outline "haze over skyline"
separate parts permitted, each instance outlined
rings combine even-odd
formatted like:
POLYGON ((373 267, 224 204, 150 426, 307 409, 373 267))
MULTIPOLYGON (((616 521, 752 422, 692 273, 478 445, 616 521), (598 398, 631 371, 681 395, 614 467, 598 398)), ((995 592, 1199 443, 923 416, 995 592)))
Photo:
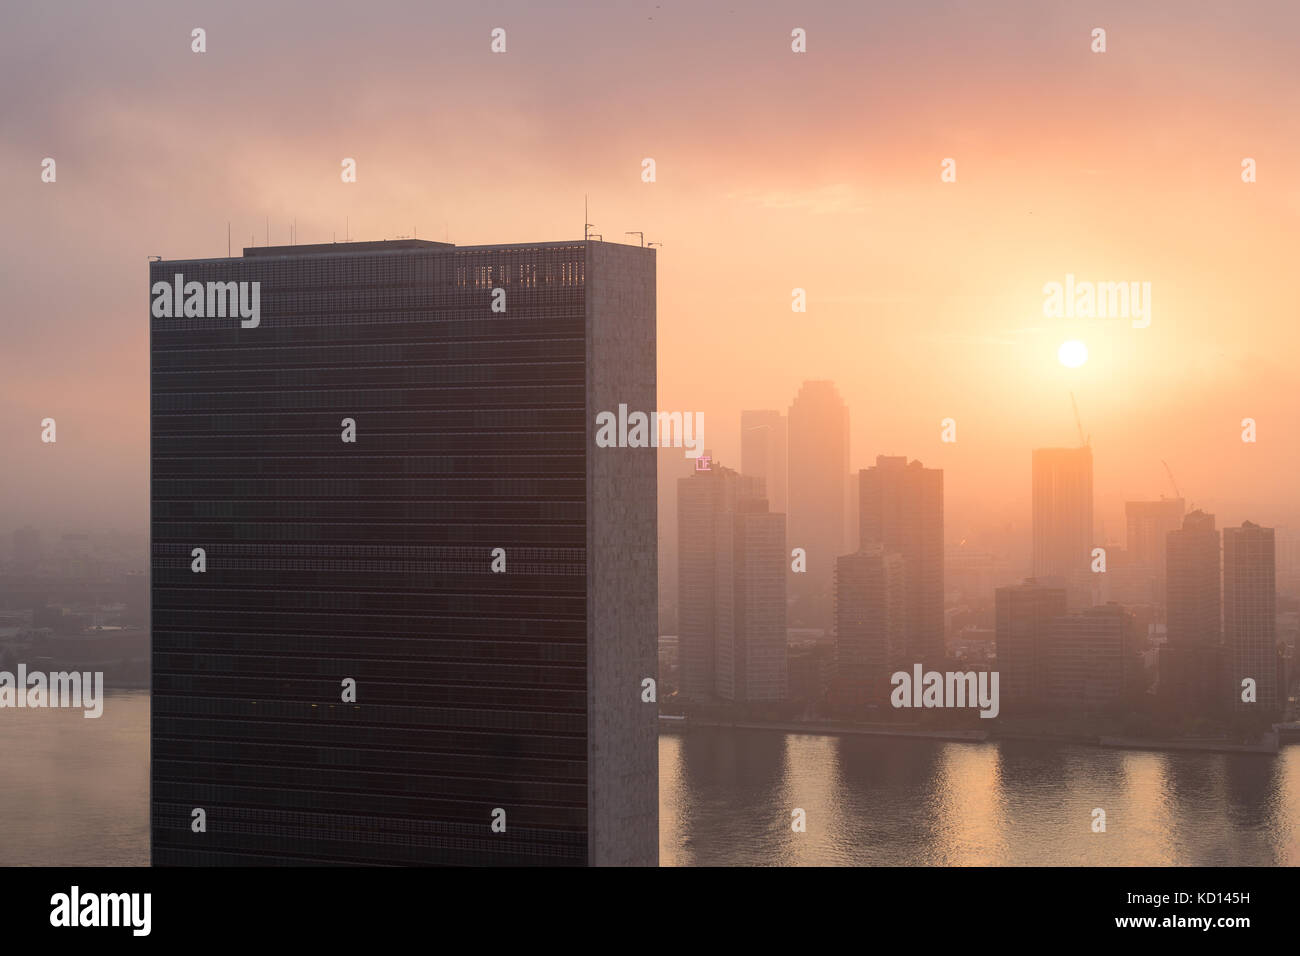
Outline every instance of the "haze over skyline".
POLYGON ((295 218, 298 242, 407 235, 464 243, 580 239, 585 194, 595 230, 611 241, 659 240, 659 408, 704 412, 705 444, 722 464, 739 467, 741 410, 787 408, 805 379, 832 379, 850 409, 850 471, 870 466, 878 454, 905 455, 945 471, 947 539, 1010 522, 1029 534, 1030 449, 1077 445, 1071 390, 1094 449, 1096 514, 1112 539, 1123 540, 1123 501, 1173 495, 1161 461, 1168 460, 1185 498, 1229 524, 1300 524, 1294 489, 1300 458, 1300 395, 1291 366, 1300 349, 1290 257, 1300 200, 1295 61, 1300 13, 1283 2, 1143 10, 1106 2, 1082 9, 1013 1, 969 10, 934 1, 888 11, 768 3, 711 12, 680 3, 572 4, 541 12, 519 2, 465 10, 380 2, 362 22, 342 3, 288 7, 143 4, 129 18, 109 9, 26 8, 0 42, 6 98, 0 156, 11 226, 0 241, 5 304, 0 355, 0 527, 144 529, 148 505, 147 257, 224 256, 228 219, 234 247, 286 243, 295 218), (1135 330, 1127 320, 1043 318, 1043 286, 1070 274, 1087 281, 1151 282, 1151 327, 1135 330), (1088 362, 1065 369, 1056 350, 1071 338, 1087 344, 1088 362), (508 30, 508 53, 489 53, 489 31, 508 30), (808 30, 808 54, 790 53, 793 27, 808 30), (58 420, 58 443, 40 443, 42 418, 58 420), (1088 50, 1092 27, 1107 29, 1107 53, 1088 50), (357 183, 339 182, 342 158, 357 159, 357 183), (1258 183, 1241 182, 1242 157, 1258 160, 1258 183), (190 52, 192 27, 207 29, 207 53, 190 52), (808 312, 790 312, 794 287, 807 289, 808 312), (39 180, 45 156, 58 160, 56 183, 39 180), (956 159, 957 182, 939 181, 943 158, 956 159), (1240 421, 1258 422, 1258 442, 1242 443, 1240 421), (957 442, 940 442, 942 419, 956 419, 957 442), (656 159, 656 182, 641 182, 642 158, 656 159))

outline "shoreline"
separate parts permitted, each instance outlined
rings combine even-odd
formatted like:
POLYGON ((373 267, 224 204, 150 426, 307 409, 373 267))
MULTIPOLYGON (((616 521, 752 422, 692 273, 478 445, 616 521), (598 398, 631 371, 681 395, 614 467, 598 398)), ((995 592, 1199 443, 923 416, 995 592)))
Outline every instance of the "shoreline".
POLYGON ((1156 738, 1150 739, 1106 735, 1076 736, 1011 732, 1002 734, 991 731, 894 727, 882 725, 845 725, 828 722, 725 720, 692 718, 684 720, 660 720, 659 733, 684 732, 693 727, 762 730, 818 736, 872 736, 924 739, 966 743, 995 743, 1018 740, 1092 747, 1102 749, 1173 752, 1240 753, 1276 756, 1283 746, 1275 733, 1261 743, 1245 744, 1221 740, 1156 738))

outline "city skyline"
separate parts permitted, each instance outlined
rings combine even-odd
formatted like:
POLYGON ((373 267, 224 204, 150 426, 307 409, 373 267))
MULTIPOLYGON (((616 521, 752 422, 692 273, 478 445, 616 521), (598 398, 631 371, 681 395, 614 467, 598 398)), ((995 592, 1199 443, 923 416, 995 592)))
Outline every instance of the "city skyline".
MULTIPOLYGON (((362 12, 339 0, 110 7, 74 1, 4 11, 0 167, 11 228, 0 234, 0 735, 17 771, 0 776, 0 865, 189 867, 134 874, 158 889, 158 932, 213 898, 184 888, 222 865, 457 866, 1006 866, 971 903, 1010 920, 1033 899, 996 885, 1013 867, 1300 864, 1300 337, 1291 254, 1300 217, 1299 6, 1292 0, 1061 4, 1027 0, 709 4, 378 0, 362 12)), ((1111 918, 1099 884, 1056 914, 1057 929, 1111 918)))
MULTIPOLYGON (((1295 628, 1279 615, 1278 602, 1300 600, 1290 535, 1284 531, 1280 565, 1276 529, 1249 521, 1226 529, 1221 561, 1215 518, 1178 497, 1125 502, 1124 542, 1112 543, 1093 519, 1093 446, 1080 425, 1076 448, 1034 448, 1029 456, 1034 494, 1027 560, 1004 563, 1000 576, 975 589, 946 590, 944 578, 956 554, 944 541, 945 485, 943 472, 902 456, 881 455, 848 484, 859 486, 858 534, 846 533, 834 558, 831 587, 810 586, 809 567, 835 547, 837 484, 847 410, 831 381, 804 382, 792 405, 790 418, 802 433, 787 438, 803 475, 788 481, 790 511, 831 516, 834 520, 791 522, 787 662, 792 684, 785 704, 853 719, 880 720, 891 671, 956 665, 974 674, 1004 672, 1006 708, 1019 719, 1060 710, 1093 721, 1099 714, 1132 714, 1166 724, 1181 715, 1184 730, 1222 724, 1229 711, 1252 721, 1285 718, 1291 713, 1295 628), (808 463, 821 466, 821 478, 810 481, 808 463)), ((660 589, 661 633, 674 634, 669 664, 681 706, 743 701, 702 668, 722 661, 722 574, 717 539, 731 552, 731 517, 784 478, 774 470, 783 450, 774 446, 784 421, 779 413, 746 410, 739 421, 745 459, 757 474, 739 474, 712 457, 710 470, 677 479, 677 540, 684 554, 675 571, 679 592, 660 589)))

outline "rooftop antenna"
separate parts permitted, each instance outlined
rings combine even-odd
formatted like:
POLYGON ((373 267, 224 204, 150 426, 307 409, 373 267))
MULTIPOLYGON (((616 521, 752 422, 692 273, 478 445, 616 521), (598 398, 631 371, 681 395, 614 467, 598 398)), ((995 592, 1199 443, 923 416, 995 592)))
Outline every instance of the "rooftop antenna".
POLYGON ((588 205, 587 194, 584 194, 584 241, 587 241, 590 237, 589 228, 594 225, 586 221, 588 217, 588 205))
POLYGON ((350 218, 345 216, 345 242, 350 241, 350 218))
POLYGON ((640 238, 640 244, 643 248, 645 246, 644 233, 643 231, 626 231, 625 234, 632 235, 638 235, 640 238))
POLYGON ((228 220, 228 246, 227 257, 230 258, 231 256, 231 224, 228 220))
POLYGON ((266 232, 267 246, 269 246, 269 214, 266 218, 266 232))

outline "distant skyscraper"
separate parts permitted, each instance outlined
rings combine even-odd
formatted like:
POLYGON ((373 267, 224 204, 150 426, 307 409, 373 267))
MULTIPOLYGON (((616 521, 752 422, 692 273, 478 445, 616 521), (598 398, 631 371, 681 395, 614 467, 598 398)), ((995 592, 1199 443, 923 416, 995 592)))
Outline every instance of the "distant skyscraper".
POLYGON ((1215 525, 1215 516, 1196 509, 1184 517, 1180 528, 1169 532, 1166 537, 1166 565, 1167 637, 1169 645, 1218 645, 1221 641, 1220 538, 1215 525))
POLYGON ((789 526, 788 543, 790 548, 804 548, 807 555, 807 572, 791 574, 791 590, 797 596, 825 598, 828 612, 835 559, 849 550, 844 539, 844 504, 849 455, 849 410, 830 381, 805 381, 790 407, 788 415, 789 456, 788 467, 789 526))
POLYGON ((789 566, 785 544, 786 515, 768 512, 764 499, 739 499, 729 522, 725 515, 719 526, 719 549, 716 567, 719 592, 715 666, 716 692, 721 699, 739 702, 779 701, 786 699, 788 688, 788 659, 786 583, 789 566))
POLYGON ((759 497, 761 479, 740 475, 715 461, 710 469, 678 480, 679 578, 679 683, 683 696, 698 701, 716 697, 735 701, 784 699, 786 692, 786 618, 785 585, 789 565, 785 539, 785 515, 768 512, 766 501, 759 497))
POLYGON ((1077 448, 1057 448, 1035 449, 1032 454, 1033 568, 1035 578, 1063 577, 1073 592, 1086 591, 1093 544, 1093 486, 1092 453, 1090 446, 1085 445, 1077 448))
POLYGON ((845 500, 844 515, 845 521, 843 539, 846 552, 851 552, 860 549, 860 508, 861 494, 859 473, 851 471, 846 478, 845 487, 845 500))
POLYGON ((1067 613, 1066 588, 1045 584, 1031 578, 1019 585, 995 589, 996 640, 997 668, 1000 674, 1000 689, 1006 710, 1029 710, 1039 708, 1047 702, 1050 646, 1052 620, 1067 613))
POLYGON ((1275 565, 1274 530, 1247 521, 1240 527, 1225 528, 1223 532, 1223 588, 1224 638, 1230 663, 1231 687, 1235 707, 1240 710, 1278 710, 1284 702, 1277 678, 1275 565), (1256 704, 1241 702, 1243 678, 1254 678, 1257 692, 1256 704))
POLYGON ((1277 587, 1280 593, 1293 597, 1300 597, 1300 531, 1293 527, 1287 528, 1279 527, 1274 529, 1275 534, 1277 587))
POLYGON ((1048 676, 1046 702, 1053 707, 1077 710, 1107 710, 1120 705, 1139 670, 1140 660, 1136 652, 1132 619, 1120 605, 1108 604, 1057 617, 1051 621, 1049 632, 1048 676))
POLYGON ((1157 568, 1134 561, 1128 549, 1113 544, 1106 547, 1106 572, 1089 575, 1095 580, 1094 605, 1113 602, 1130 607, 1140 605, 1165 606, 1165 594, 1162 586, 1157 583, 1157 568))
POLYGON ((837 558, 834 587, 835 671, 833 685, 835 699, 855 710, 868 703, 882 704, 888 701, 890 675, 894 667, 910 666, 907 647, 903 556, 877 546, 837 558))
POLYGON ((775 410, 750 410, 741 412, 741 471, 743 475, 763 478, 766 498, 772 511, 784 514, 787 508, 787 471, 788 441, 786 416, 775 410))
MULTIPOLYGON (((679 686, 683 697, 706 701, 715 695, 717 611, 719 584, 716 566, 721 537, 727 540, 729 516, 734 510, 738 477, 734 471, 714 463, 708 471, 698 471, 677 480, 679 686)), ((751 486, 756 487, 757 479, 749 479, 751 486)))
POLYGON ((154 865, 656 864, 658 850, 656 708, 641 701, 641 681, 656 672, 655 449, 598 447, 594 419, 600 411, 655 409, 655 252, 601 241, 475 246, 401 240, 245 249, 244 256, 150 263, 152 616, 151 848, 154 865), (206 810, 206 833, 191 830, 193 809, 206 810))
POLYGON ((1160 651, 1158 689, 1161 697, 1185 713, 1203 715, 1223 709, 1225 687, 1221 638, 1220 540, 1213 515, 1197 510, 1185 515, 1180 529, 1170 531, 1166 537, 1166 575, 1167 641, 1160 651))
POLYGON ((1165 588, 1167 535, 1181 527, 1185 509, 1184 498, 1125 502, 1127 527, 1126 548, 1129 560, 1133 565, 1154 569, 1156 593, 1163 602, 1165 588))
POLYGON ((863 551, 879 546, 904 558, 905 620, 906 653, 914 663, 938 663, 944 656, 944 590, 943 470, 925 468, 920 461, 907 462, 906 457, 877 456, 876 465, 860 472, 859 536, 863 551))

